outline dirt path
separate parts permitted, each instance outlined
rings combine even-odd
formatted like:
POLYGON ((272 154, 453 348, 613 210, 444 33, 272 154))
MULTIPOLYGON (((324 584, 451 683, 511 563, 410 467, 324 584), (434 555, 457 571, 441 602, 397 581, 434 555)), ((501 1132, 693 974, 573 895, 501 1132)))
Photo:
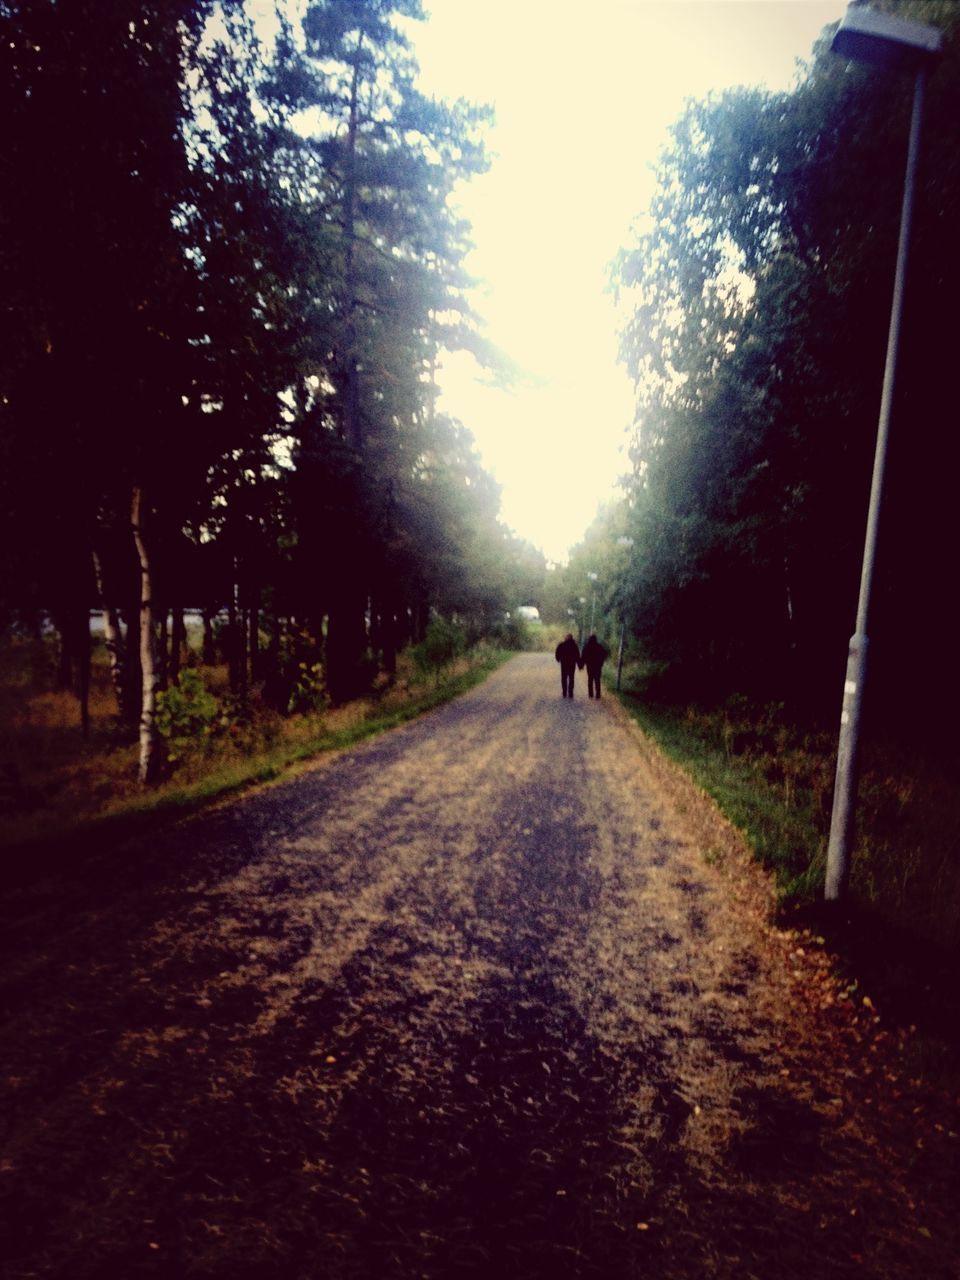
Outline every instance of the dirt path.
POLYGON ((947 1127, 919 1129, 894 1051, 873 1018, 841 1011, 817 948, 769 926, 769 892, 728 827, 609 701, 562 700, 553 660, 534 654, 518 658, 474 692, 421 720, 155 840, 7 895, 2 904, 2 990, 4 1276, 15 1277, 573 1277, 957 1277, 956 1141, 947 1127))

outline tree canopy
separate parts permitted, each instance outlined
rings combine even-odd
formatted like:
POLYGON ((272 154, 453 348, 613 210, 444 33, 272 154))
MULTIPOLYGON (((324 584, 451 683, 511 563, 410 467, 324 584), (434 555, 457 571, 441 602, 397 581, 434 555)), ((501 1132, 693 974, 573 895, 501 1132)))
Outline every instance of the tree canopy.
POLYGON ((417 0, 314 0, 296 25, 281 16, 275 38, 260 38, 242 0, 10 0, 0 6, 3 194, 0 198, 0 273, 5 301, 0 369, 0 483, 5 569, 1 603, 6 619, 47 614, 74 636, 96 600, 117 616, 117 653, 135 719, 142 673, 169 613, 187 605, 226 617, 233 681, 282 685, 284 665, 307 656, 321 663, 334 701, 356 694, 379 662, 390 670, 398 647, 421 634, 432 609, 450 611, 480 627, 500 615, 525 592, 522 549, 498 520, 498 494, 463 427, 436 413, 433 374, 441 350, 459 347, 492 358, 466 300, 468 234, 450 199, 457 185, 483 170, 485 108, 433 101, 421 93, 403 21, 423 18, 417 0), (148 649, 137 646, 137 615, 147 630, 148 649), (133 495, 138 539, 130 537, 133 495))
MULTIPOLYGON (((796 89, 781 94, 743 88, 689 104, 661 161, 658 192, 643 231, 613 264, 615 284, 631 310, 622 337, 622 356, 638 387, 631 479, 625 501, 634 549, 621 583, 632 629, 684 690, 721 698, 733 690, 788 700, 806 711, 837 709, 846 641, 853 627, 893 280, 912 89, 911 77, 860 67, 830 52, 828 27, 796 89)), ((957 10, 936 0, 895 0, 880 6, 945 29, 945 54, 930 79, 874 608, 875 670, 886 708, 909 716, 925 712, 911 677, 925 647, 919 619, 935 616, 954 541, 949 512, 957 443, 942 423, 951 392, 948 310, 959 268, 950 244, 960 193, 953 132, 960 81, 957 10)), ((960 686, 951 671, 942 682, 955 704, 960 686)))

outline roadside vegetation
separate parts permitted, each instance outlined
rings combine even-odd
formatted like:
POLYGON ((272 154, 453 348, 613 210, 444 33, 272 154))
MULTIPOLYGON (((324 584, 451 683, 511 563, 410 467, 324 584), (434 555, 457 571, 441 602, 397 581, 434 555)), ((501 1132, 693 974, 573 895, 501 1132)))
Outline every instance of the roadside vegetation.
MULTIPOLYGON (((0 344, 0 634, 57 632, 59 684, 75 688, 82 722, 91 719, 90 612, 99 608, 119 715, 139 736, 141 785, 162 785, 178 738, 249 737, 248 710, 260 698, 277 716, 308 714, 320 686, 330 706, 347 707, 397 683, 399 653, 427 644, 430 619, 458 617, 471 641, 491 633, 543 577, 544 557, 500 522, 498 485, 484 469, 468 427, 437 410, 435 372, 444 352, 466 351, 497 380, 511 381, 510 361, 494 350, 468 300, 469 229, 449 198, 456 186, 485 171, 486 106, 436 101, 420 92, 409 23, 425 18, 418 4, 314 0, 261 33, 246 0, 135 0, 86 8, 21 2, 0 7, 0 45, 7 125, 0 142, 3 293, 8 341, 0 344), (204 666, 227 665, 229 693, 180 677, 186 619, 202 616, 204 666)), ((254 715, 255 737, 276 718, 254 715)))
POLYGON ((89 695, 89 726, 86 738, 81 731, 74 691, 56 687, 56 649, 51 640, 9 639, 0 648, 0 844, 20 850, 157 821, 158 816, 181 814, 253 784, 267 781, 320 753, 337 750, 416 716, 470 688, 509 657, 510 650, 486 641, 468 645, 461 630, 440 619, 428 626, 425 641, 398 654, 396 675, 376 677, 367 696, 334 707, 315 673, 306 668, 296 692, 298 709, 283 715, 264 699, 262 686, 253 686, 242 700, 231 693, 227 663, 203 666, 192 649, 176 684, 161 693, 159 715, 164 747, 163 777, 146 791, 138 782, 136 737, 119 719, 104 645, 94 644, 89 695))
POLYGON ((659 699, 647 666, 633 662, 623 672, 621 701, 638 723, 713 799, 776 878, 782 918, 826 939, 847 976, 849 993, 859 1004, 865 997, 914 1033, 914 1068, 922 1074, 960 1086, 960 1006, 955 979, 960 965, 960 883, 956 868, 960 831, 956 753, 909 751, 893 736, 875 730, 865 741, 859 794, 857 839, 852 867, 850 900, 838 908, 822 902, 837 742, 827 730, 804 730, 790 724, 781 705, 756 706, 736 695, 721 706, 679 705, 659 699))

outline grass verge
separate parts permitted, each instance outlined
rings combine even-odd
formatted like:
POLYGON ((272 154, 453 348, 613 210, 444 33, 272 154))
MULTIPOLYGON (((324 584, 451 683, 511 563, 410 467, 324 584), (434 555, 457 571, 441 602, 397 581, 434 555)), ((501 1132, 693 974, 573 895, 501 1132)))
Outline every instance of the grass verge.
POLYGON ((710 795, 724 814, 744 835, 759 860, 775 872, 781 900, 785 903, 808 897, 824 865, 826 843, 822 827, 822 801, 816 789, 799 787, 781 753, 776 755, 781 780, 771 778, 771 758, 737 751, 734 737, 691 708, 652 707, 641 702, 634 693, 621 693, 621 702, 649 736, 710 795))
POLYGON ((759 860, 776 874, 782 922, 807 928, 824 937, 843 977, 900 1025, 914 1028, 914 1070, 930 1082, 960 1089, 960 995, 955 977, 960 970, 960 808, 956 790, 954 761, 923 758, 915 748, 909 753, 891 743, 872 742, 865 750, 858 805, 858 835, 852 863, 850 899, 842 904, 825 904, 822 895, 835 763, 835 742, 824 734, 806 734, 783 722, 781 707, 751 708, 735 699, 719 711, 645 703, 634 689, 619 694, 623 706, 663 751, 685 770, 741 832, 759 860))

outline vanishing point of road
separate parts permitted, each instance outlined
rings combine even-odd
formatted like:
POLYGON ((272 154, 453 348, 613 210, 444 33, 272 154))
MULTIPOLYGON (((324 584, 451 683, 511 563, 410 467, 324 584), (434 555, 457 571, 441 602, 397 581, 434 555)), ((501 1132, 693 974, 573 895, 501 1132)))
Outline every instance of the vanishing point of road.
POLYGON ((13 1278, 222 1277, 232 1280, 385 1280, 392 1277, 723 1277, 764 1278, 957 1276, 957 1218, 939 1185, 945 1160, 915 1137, 907 1107, 878 1105, 895 1095, 896 1060, 842 1027, 822 954, 770 921, 770 888, 714 808, 608 700, 562 699, 553 658, 532 654, 516 657, 478 689, 429 715, 206 815, 5 892, 2 902, 2 1275, 13 1278))

